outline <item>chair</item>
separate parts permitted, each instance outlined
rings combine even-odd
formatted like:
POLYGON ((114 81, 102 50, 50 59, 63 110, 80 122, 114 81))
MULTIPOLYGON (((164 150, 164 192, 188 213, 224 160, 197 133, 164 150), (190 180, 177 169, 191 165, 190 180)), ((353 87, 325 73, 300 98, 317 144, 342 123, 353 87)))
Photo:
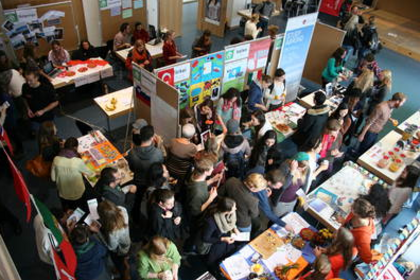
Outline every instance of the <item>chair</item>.
POLYGON ((90 132, 93 131, 93 128, 89 125, 81 121, 77 120, 75 120, 75 123, 77 127, 82 135, 86 135, 90 132))
POLYGON ((155 26, 151 25, 149 25, 149 32, 150 40, 155 39, 157 38, 157 34, 155 26))

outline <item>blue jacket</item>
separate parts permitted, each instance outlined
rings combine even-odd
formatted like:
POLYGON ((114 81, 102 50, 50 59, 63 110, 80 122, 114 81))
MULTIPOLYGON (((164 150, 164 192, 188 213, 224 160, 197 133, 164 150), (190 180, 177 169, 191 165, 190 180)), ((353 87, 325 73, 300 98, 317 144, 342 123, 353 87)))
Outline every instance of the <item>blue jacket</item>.
POLYGON ((91 237, 91 241, 87 244, 80 246, 74 246, 77 258, 76 279, 81 280, 88 280, 95 279, 104 271, 105 267, 107 251, 106 247, 100 243, 97 239, 91 237))
POLYGON ((252 194, 259 199, 259 207, 260 209, 266 216, 270 221, 277 224, 282 227, 283 227, 287 224, 284 222, 278 217, 274 214, 271 208, 268 196, 267 197, 267 192, 264 188, 264 190, 257 192, 253 192, 252 194))
POLYGON ((255 104, 263 104, 263 93, 262 88, 260 84, 254 81, 250 84, 249 88, 248 99, 248 109, 250 112, 254 112, 255 111, 259 108, 255 107, 255 104))

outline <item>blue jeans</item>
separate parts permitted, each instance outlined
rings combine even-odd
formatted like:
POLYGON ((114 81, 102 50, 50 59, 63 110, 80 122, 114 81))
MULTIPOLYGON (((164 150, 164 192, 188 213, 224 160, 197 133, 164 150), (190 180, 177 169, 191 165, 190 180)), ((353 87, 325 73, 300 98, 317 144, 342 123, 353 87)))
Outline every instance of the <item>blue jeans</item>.
POLYGON ((373 133, 368 131, 365 135, 364 140, 361 142, 357 153, 359 156, 363 154, 372 147, 375 143, 377 139, 378 135, 378 133, 373 133))

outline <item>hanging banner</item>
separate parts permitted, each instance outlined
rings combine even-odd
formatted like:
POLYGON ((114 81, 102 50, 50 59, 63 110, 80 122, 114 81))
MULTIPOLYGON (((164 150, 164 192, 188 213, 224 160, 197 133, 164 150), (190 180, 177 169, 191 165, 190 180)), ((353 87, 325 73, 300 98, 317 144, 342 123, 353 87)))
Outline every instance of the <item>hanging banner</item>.
POLYGON ((256 41, 251 42, 250 47, 248 58, 248 71, 254 71, 255 69, 259 69, 264 67, 266 66, 270 48, 271 42, 271 38, 266 38, 268 39, 264 39, 256 41))
POLYGON ((288 20, 285 33, 285 37, 282 48, 279 61, 277 68, 281 68, 285 70, 287 77, 287 91, 286 102, 288 102, 296 99, 306 60, 312 37, 318 13, 314 13, 291 18, 288 20))

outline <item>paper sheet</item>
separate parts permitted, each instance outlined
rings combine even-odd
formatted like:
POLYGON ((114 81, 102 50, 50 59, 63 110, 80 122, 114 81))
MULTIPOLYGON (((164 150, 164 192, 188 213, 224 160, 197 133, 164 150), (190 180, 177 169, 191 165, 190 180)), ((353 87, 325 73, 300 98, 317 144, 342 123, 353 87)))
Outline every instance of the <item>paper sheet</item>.
POLYGON ((124 9, 131 8, 132 6, 132 0, 122 0, 122 9, 124 9))
POLYGON ((119 6, 114 6, 116 7, 112 7, 110 10, 111 17, 112 16, 117 16, 121 15, 121 7, 119 6))
POLYGON ((105 68, 101 70, 100 74, 102 79, 113 76, 113 71, 112 67, 108 66, 105 67, 105 68))
POLYGON ((239 254, 243 256, 246 259, 250 258, 255 252, 250 245, 247 245, 243 247, 239 252, 239 254))
POLYGON ((236 235, 237 234, 232 234, 232 236, 235 240, 236 241, 250 241, 250 232, 240 232, 240 233, 236 235))
POLYGON ((283 221, 292 227, 295 233, 299 233, 303 228, 308 228, 310 225, 298 214, 294 212, 292 212, 282 218, 283 221))
POLYGON ((293 247, 291 243, 289 243, 279 248, 279 252, 281 252, 285 256, 287 260, 294 263, 301 257, 302 253, 301 251, 293 247))
POLYGON ((79 208, 78 208, 76 209, 75 209, 71 216, 67 219, 67 224, 70 224, 71 221, 74 221, 76 223, 82 218, 85 213, 84 211, 79 208))
POLYGON ((98 204, 97 199, 92 199, 87 201, 90 214, 92 219, 97 220, 99 219, 99 216, 97 210, 98 204))
POLYGON ((129 18, 133 16, 133 12, 132 8, 128 8, 130 9, 126 9, 122 11, 122 18, 124 19, 129 18))
POLYGON ((17 9, 16 12, 18 19, 18 21, 27 23, 29 22, 36 21, 38 18, 36 9, 17 9))
POLYGON ((267 268, 271 271, 273 271, 276 266, 281 265, 285 265, 289 263, 289 260, 287 259, 287 255, 285 251, 278 251, 269 258, 265 260, 263 258, 262 261, 267 268))
POLYGON ((88 84, 96 82, 100 80, 100 72, 94 72, 88 75, 87 76, 88 84))
POLYGON ((82 75, 74 79, 75 87, 79 87, 85 85, 89 83, 89 80, 87 75, 82 75))
POLYGON ((250 266, 242 256, 238 254, 236 254, 225 260, 223 263, 226 269, 226 271, 229 275, 231 279, 232 280, 238 280, 244 278, 248 276, 250 272, 250 266))
POLYGON ((135 0, 134 2, 133 0, 134 8, 135 9, 143 8, 143 0, 135 0))

